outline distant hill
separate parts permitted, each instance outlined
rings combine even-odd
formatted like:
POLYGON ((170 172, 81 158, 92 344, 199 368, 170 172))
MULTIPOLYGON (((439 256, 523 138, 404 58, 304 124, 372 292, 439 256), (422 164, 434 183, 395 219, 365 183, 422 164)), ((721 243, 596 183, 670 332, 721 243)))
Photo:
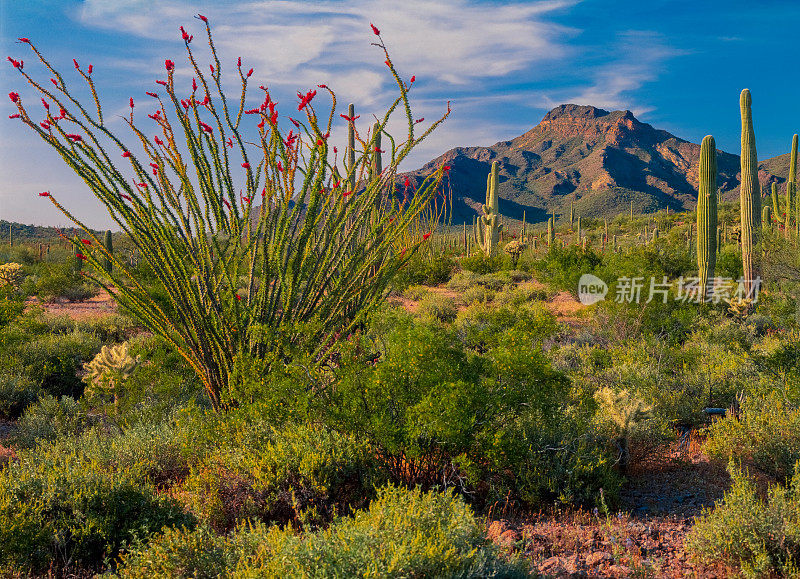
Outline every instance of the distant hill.
MULTIPOLYGON (((668 207, 679 211, 693 208, 696 204, 699 145, 685 140, 641 122, 629 111, 608 111, 594 107, 565 104, 552 109, 537 126, 516 138, 487 147, 458 147, 450 150, 408 175, 417 183, 437 165, 443 163, 450 165, 450 182, 454 197, 453 222, 471 221, 485 199, 486 177, 494 160, 500 161, 500 213, 510 218, 521 219, 524 213, 529 222, 544 221, 548 212, 565 215, 574 200, 577 214, 585 216, 611 216, 630 209, 631 200, 637 213, 649 212, 668 207)), ((718 150, 718 187, 724 200, 737 199, 740 167, 739 156, 718 150)), ((759 175, 765 194, 771 181, 784 182, 788 174, 788 154, 761 161, 759 175)))

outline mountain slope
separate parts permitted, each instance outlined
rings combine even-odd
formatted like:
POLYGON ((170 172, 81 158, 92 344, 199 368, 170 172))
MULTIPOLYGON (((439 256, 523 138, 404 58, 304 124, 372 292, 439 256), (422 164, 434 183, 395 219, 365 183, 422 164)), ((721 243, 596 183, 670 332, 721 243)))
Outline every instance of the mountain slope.
MULTIPOLYGON (((567 213, 571 202, 575 202, 576 212, 584 216, 611 216, 630 209, 631 200, 637 212, 646 212, 668 207, 675 210, 690 209, 696 204, 697 172, 700 147, 636 119, 630 111, 607 111, 593 107, 567 104, 559 106, 548 112, 537 126, 516 138, 487 147, 459 147, 446 152, 417 171, 407 174, 418 182, 436 165, 443 163, 451 166, 450 181, 454 198, 454 223, 470 221, 484 201, 486 177, 494 160, 500 161, 500 212, 511 219, 521 219, 524 211, 526 220, 533 222, 544 220, 548 212, 567 213)), ((732 199, 738 196, 739 156, 718 150, 718 186, 723 199, 732 199)), ((789 164, 777 157, 760 164, 760 178, 765 189, 771 181, 784 182, 789 164)))

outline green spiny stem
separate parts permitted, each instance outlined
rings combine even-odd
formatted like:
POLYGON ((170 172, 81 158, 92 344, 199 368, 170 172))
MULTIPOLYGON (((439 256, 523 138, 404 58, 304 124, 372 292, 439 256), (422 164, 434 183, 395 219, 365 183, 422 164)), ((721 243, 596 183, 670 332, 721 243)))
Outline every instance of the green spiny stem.
POLYGON ((547 244, 549 248, 553 248, 555 239, 554 224, 554 218, 550 217, 548 221, 547 230, 547 244))
POLYGON ((698 179, 699 183, 697 209, 697 259, 699 275, 699 287, 701 300, 708 300, 709 281, 713 279, 716 262, 717 248, 717 167, 715 139, 709 134, 702 140, 701 145, 698 179))
POLYGON ((771 195, 772 209, 775 221, 780 221, 781 213, 780 215, 779 206, 777 189, 777 185, 774 181, 771 184, 771 195))
POLYGON ((570 206, 570 228, 572 228, 574 223, 574 201, 571 201, 570 206))
POLYGON ((579 216, 577 220, 577 241, 580 242, 582 233, 582 218, 579 216))
POLYGON ((792 139, 792 143, 790 153, 790 165, 786 188, 786 193, 787 205, 785 227, 785 233, 787 237, 789 236, 790 224, 792 217, 793 209, 798 214, 793 218, 795 223, 796 228, 800 226, 800 203, 797 202, 796 195, 797 186, 796 185, 798 147, 798 135, 794 134, 792 139))
POLYGON ((741 144, 740 218, 741 224, 741 245, 745 291, 747 295, 751 295, 757 277, 759 273, 758 254, 753 251, 753 247, 758 245, 759 241, 761 207, 758 174, 758 165, 752 119, 751 106, 751 96, 748 89, 744 89, 740 96, 740 105, 742 125, 741 144))
POLYGON ((770 205, 765 205, 762 209, 762 228, 765 227, 772 228, 771 209, 770 205))

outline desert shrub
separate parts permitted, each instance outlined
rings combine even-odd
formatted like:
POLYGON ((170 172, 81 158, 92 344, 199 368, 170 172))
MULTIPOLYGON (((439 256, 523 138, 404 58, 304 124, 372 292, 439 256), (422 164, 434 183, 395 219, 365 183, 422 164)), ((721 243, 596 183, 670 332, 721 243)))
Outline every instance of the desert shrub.
POLYGON ((420 300, 417 312, 422 316, 446 323, 455 320, 458 310, 453 300, 446 296, 435 293, 429 293, 420 300))
POLYGON ((24 448, 32 448, 43 442, 51 442, 61 437, 67 437, 71 438, 87 429, 92 423, 77 401, 67 396, 57 398, 50 395, 44 395, 34 404, 28 407, 20 419, 13 437, 14 442, 24 448))
POLYGON ((555 247, 548 250, 541 259, 531 262, 531 269, 538 279, 545 279, 555 288, 576 293, 578 288, 578 281, 583 273, 592 273, 602 262, 602 258, 590 250, 585 251, 575 246, 568 246, 563 248, 555 247))
POLYGON ((84 277, 74 270, 74 266, 72 262, 47 264, 46 268, 40 268, 33 289, 36 295, 43 301, 48 302, 61 298, 71 301, 83 301, 97 294, 96 287, 88 285, 84 277))
POLYGON ((425 295, 429 293, 429 288, 423 285, 413 285, 406 288, 403 292, 403 297, 410 300, 415 301, 420 301, 425 295))
POLYGON ((526 577, 527 570, 522 561, 515 558, 505 558, 484 536, 482 525, 460 498, 444 493, 412 491, 387 486, 367 510, 356 513, 353 517, 341 518, 324 530, 299 536, 288 529, 269 528, 259 525, 240 529, 230 538, 220 538, 201 528, 196 531, 169 531, 154 540, 146 547, 123 557, 118 576, 125 578, 163 576, 184 577, 224 575, 234 577, 257 576, 284 577, 350 577, 361 576, 384 577, 526 577))
POLYGON ((477 281, 480 275, 471 271, 465 270, 464 271, 460 271, 453 275, 446 285, 447 288, 457 292, 464 292, 478 285, 477 281))
POLYGON ((800 474, 796 471, 788 488, 781 485, 771 485, 765 498, 761 497, 753 482, 738 468, 732 465, 728 468, 734 483, 725 495, 724 500, 712 509, 706 509, 698 520, 687 538, 687 547, 705 561, 714 562, 722 561, 741 569, 745 576, 752 577, 781 576, 797 576, 800 572, 800 474))
MULTIPOLYGON (((338 433, 327 428, 304 425, 290 425, 277 429, 253 413, 247 418, 243 416, 228 417, 221 431, 206 431, 213 440, 208 440, 207 447, 216 449, 207 453, 191 466, 191 472, 182 487, 182 500, 203 520, 216 529, 229 529, 246 519, 283 523, 308 524, 330 521, 337 512, 341 514, 365 504, 373 494, 373 485, 381 479, 370 448, 350 435, 338 433)), ((186 444, 198 445, 196 440, 186 444)))
POLYGON ((433 286, 445 283, 449 280, 456 266, 455 260, 444 251, 432 250, 423 250, 418 252, 408 260, 406 264, 401 268, 392 280, 392 286, 400 292, 413 285, 424 285, 433 286))
POLYGON ((78 398, 83 390, 83 384, 77 375, 83 363, 91 360, 101 347, 100 341, 96 335, 77 331, 67 334, 54 334, 39 336, 29 342, 18 344, 8 362, 9 367, 26 372, 31 379, 40 384, 44 391, 55 396, 69 395, 78 398))
POLYGON ((558 326, 555 316, 540 304, 532 304, 516 308, 508 307, 497 307, 485 304, 473 304, 459 314, 455 325, 460 338, 469 349, 485 350, 504 343, 507 339, 506 332, 513 330, 515 338, 540 343, 557 332, 558 326))
POLYGON ((64 453, 63 446, 52 449, 40 447, 35 450, 20 452, 18 463, 12 463, 0 472, 0 566, 13 567, 39 572, 73 563, 91 567, 116 556, 125 545, 172 525, 193 526, 194 519, 182 511, 172 499, 157 496, 152 488, 121 469, 111 472, 103 470, 78 452, 64 453))
POLYGON ((466 305, 470 305, 474 303, 484 303, 493 302, 496 292, 481 285, 476 285, 465 290, 460 296, 459 301, 466 305))
POLYGON ((476 273, 481 275, 498 272, 505 269, 511 269, 513 265, 511 257, 504 253, 499 252, 493 256, 488 257, 482 252, 477 252, 469 256, 461 258, 459 262, 460 267, 464 270, 476 273))
POLYGON ((709 428, 709 434, 706 444, 706 450, 712 456, 725 460, 746 461, 765 473, 785 481, 792 475, 795 463, 800 459, 800 409, 787 403, 777 391, 762 396, 749 396, 744 399, 739 410, 739 417, 731 415, 716 421, 709 428))
POLYGON ((74 321, 74 328, 79 331, 96 334, 103 343, 117 343, 126 341, 136 329, 136 324, 134 320, 127 316, 119 314, 108 315, 80 320, 74 321))
POLYGON ((199 380, 184 358, 161 338, 156 336, 140 336, 130 340, 130 355, 141 357, 142 363, 125 382, 124 395, 119 401, 118 420, 120 424, 129 426, 143 422, 159 422, 170 416, 175 410, 190 405, 205 407, 210 406, 210 402, 199 380))
POLYGON ((535 288, 523 285, 518 287, 508 288, 496 295, 494 301, 496 305, 501 306, 517 307, 532 301, 542 301, 546 300, 548 296, 546 290, 542 288, 535 288))
POLYGON ((23 295, 14 292, 9 288, 0 288, 0 329, 4 328, 21 315, 25 308, 23 295))
POLYGON ((21 374, 12 372, 6 373, 4 372, 0 374, 0 418, 7 418, 15 419, 19 417, 28 406, 36 401, 40 390, 39 385, 27 377, 21 374))

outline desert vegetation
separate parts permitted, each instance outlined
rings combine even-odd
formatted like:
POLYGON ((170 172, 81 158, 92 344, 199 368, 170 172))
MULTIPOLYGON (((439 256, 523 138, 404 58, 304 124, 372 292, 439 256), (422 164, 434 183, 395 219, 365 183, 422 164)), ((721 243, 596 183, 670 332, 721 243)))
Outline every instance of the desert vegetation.
POLYGON ((31 40, 20 39, 54 78, 42 84, 23 62, 9 59, 45 107, 46 120, 37 121, 25 95, 11 92, 19 120, 55 148, 106 207, 119 230, 97 232, 59 203, 56 189, 38 194, 72 219, 76 229, 56 233, 0 223, 0 571, 7 576, 231 577, 519 577, 579 573, 612 576, 795 576, 800 564, 800 261, 796 175, 797 137, 792 142, 790 175, 762 206, 749 91, 741 92, 742 143, 740 201, 724 203, 717 195, 717 153, 713 136, 703 139, 697 171, 698 201, 695 211, 624 212, 604 218, 555 213, 533 223, 504 217, 499 209, 497 160, 486 178, 486 202, 471 223, 453 224, 446 185, 450 166, 438 165, 424 179, 398 174, 398 164, 449 115, 424 125, 412 115, 413 77, 405 80, 373 25, 376 48, 397 86, 397 100, 365 130, 351 105, 341 114, 333 90, 323 85, 299 95, 288 132, 278 122, 280 111, 263 86, 263 104, 246 110, 250 70, 237 61, 241 95, 228 97, 208 20, 198 15, 211 50, 211 63, 200 64, 192 50, 194 37, 181 30, 194 79, 178 79, 171 60, 146 106, 130 100, 125 138, 110 131, 89 68, 74 67, 93 97, 86 106, 31 40), (93 299, 113 304, 113 314, 85 316, 72 313, 93 299), (666 474, 666 493, 657 501, 636 491, 666 474), (333 124, 344 121, 349 136, 341 151, 329 140, 333 124), (407 131, 402 141, 386 131, 392 114, 403 118, 407 131), (586 300, 587 278, 605 286, 603 299, 586 300), (676 479, 692 491, 675 499, 676 479))

